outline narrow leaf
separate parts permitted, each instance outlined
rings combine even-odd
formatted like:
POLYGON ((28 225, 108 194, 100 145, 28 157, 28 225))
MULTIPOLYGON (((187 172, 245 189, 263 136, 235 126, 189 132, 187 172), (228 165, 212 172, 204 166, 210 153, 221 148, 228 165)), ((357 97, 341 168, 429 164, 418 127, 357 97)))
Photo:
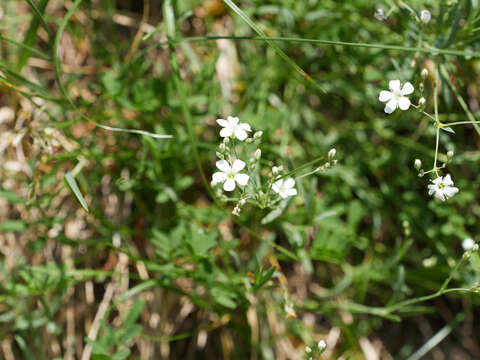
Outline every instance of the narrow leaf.
POLYGON ((89 212, 88 206, 79 188, 75 179, 69 171, 64 177, 64 179, 67 185, 75 196, 83 208, 88 212, 89 212))

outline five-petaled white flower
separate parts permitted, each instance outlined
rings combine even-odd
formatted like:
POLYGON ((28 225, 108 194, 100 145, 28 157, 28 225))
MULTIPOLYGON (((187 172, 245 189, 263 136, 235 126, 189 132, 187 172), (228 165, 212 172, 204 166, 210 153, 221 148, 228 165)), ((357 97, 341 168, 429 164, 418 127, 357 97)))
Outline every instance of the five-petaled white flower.
POLYGON ((443 177, 440 176, 433 180, 433 184, 428 185, 429 195, 433 195, 437 198, 443 201, 454 196, 459 190, 458 188, 453 186, 455 182, 453 182, 449 173, 443 177))
POLYGON ((220 183, 224 183, 222 188, 226 191, 232 191, 236 188, 236 183, 243 186, 247 185, 249 179, 249 175, 243 174, 239 171, 243 170, 246 164, 242 161, 237 159, 231 165, 225 160, 220 160, 215 163, 220 172, 215 172, 212 176, 212 181, 213 185, 220 183))
POLYGON ((225 138, 234 135, 237 139, 241 141, 245 140, 248 136, 247 132, 252 132, 250 125, 246 123, 240 123, 238 117, 234 117, 228 116, 227 120, 223 119, 216 119, 217 123, 223 128, 220 132, 220 136, 225 138))
POLYGON ((280 179, 276 181, 272 184, 272 189, 277 193, 284 199, 290 196, 293 196, 297 194, 297 190, 294 188, 295 184, 295 180, 292 178, 285 179, 287 180, 280 179))
POLYGON ((380 92, 379 99, 382 102, 387 102, 384 109, 385 113, 390 114, 394 112, 398 106, 401 110, 406 110, 410 107, 411 103, 409 99, 405 96, 413 93, 414 89, 413 85, 409 82, 405 83, 401 89, 401 80, 391 80, 389 83, 389 87, 390 91, 383 90, 380 92))

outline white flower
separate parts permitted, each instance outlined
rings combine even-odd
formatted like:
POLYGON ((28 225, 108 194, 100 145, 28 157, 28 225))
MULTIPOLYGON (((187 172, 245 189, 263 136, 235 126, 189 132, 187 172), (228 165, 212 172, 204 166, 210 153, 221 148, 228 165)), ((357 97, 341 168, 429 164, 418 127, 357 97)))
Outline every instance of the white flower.
POLYGON ((429 74, 427 69, 425 68, 423 68, 421 72, 421 76, 424 80, 425 79, 428 77, 428 73, 429 74))
POLYGON ((475 242, 474 240, 470 238, 467 238, 463 240, 462 245, 463 249, 466 251, 473 249, 474 245, 475 247, 475 242))
POLYGON ((428 185, 429 195, 434 194, 435 197, 443 201, 454 196, 459 190, 458 188, 453 186, 454 184, 449 173, 442 178, 441 176, 433 180, 433 184, 428 185))
POLYGON ((429 11, 427 10, 422 10, 420 16, 421 21, 424 23, 429 23, 431 19, 431 15, 429 11))
POLYGON ((318 347, 320 351, 324 351, 322 350, 326 349, 327 345, 325 341, 324 340, 320 340, 318 343, 318 347))
POLYGON ((231 165, 225 160, 220 160, 216 162, 216 166, 221 172, 215 172, 212 176, 212 181, 213 185, 220 183, 224 183, 223 188, 226 191, 232 191, 236 188, 236 183, 243 186, 247 185, 249 179, 249 175, 238 173, 243 170, 246 164, 242 161, 237 159, 231 165))
POLYGON ((282 179, 278 180, 272 184, 272 189, 277 193, 284 199, 290 196, 293 196, 297 194, 297 190, 294 188, 295 184, 295 180, 293 178, 289 178, 285 180, 282 179))
POLYGON ((220 136, 226 138, 231 137, 233 134, 238 140, 242 141, 245 140, 248 136, 247 132, 252 132, 250 125, 245 123, 240 123, 238 117, 234 117, 228 116, 227 120, 221 119, 216 120, 219 125, 224 128, 220 132, 220 136))
POLYGON ((379 99, 382 102, 387 102, 385 106, 384 110, 387 114, 391 114, 398 107, 402 110, 406 110, 410 107, 411 101, 405 96, 413 93, 414 89, 413 85, 409 82, 405 83, 401 89, 401 85, 400 80, 391 80, 389 83, 389 87, 390 91, 383 90, 380 92, 379 99))

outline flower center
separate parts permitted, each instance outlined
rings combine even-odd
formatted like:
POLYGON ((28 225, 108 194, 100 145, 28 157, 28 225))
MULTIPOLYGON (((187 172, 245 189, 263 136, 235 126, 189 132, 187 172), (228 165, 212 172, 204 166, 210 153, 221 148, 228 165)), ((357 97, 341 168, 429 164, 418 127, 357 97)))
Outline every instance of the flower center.
POLYGON ((397 100, 399 100, 402 96, 401 90, 396 90, 394 91, 393 92, 394 98, 397 100))
POLYGON ((235 174, 234 173, 230 173, 226 176, 230 179, 234 179, 235 178, 235 174))
POLYGON ((438 186, 439 189, 443 189, 445 186, 445 184, 444 183, 440 183, 438 186))

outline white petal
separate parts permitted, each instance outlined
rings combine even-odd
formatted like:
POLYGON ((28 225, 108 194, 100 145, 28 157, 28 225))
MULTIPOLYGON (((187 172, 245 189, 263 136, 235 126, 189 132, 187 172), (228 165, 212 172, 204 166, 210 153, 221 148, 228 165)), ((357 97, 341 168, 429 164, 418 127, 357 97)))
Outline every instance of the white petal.
POLYGON ((233 191, 235 188, 235 180, 231 178, 228 178, 225 182, 223 186, 223 189, 226 191, 233 191))
POLYGON ((221 183, 219 182, 224 182, 227 178, 227 174, 223 172, 215 172, 212 176, 212 180, 214 184, 221 183))
POLYGON ((230 123, 227 121, 223 119, 217 119, 216 121, 220 126, 225 127, 230 127, 230 123))
POLYGON ((238 160, 238 159, 233 162, 231 170, 233 173, 237 173, 240 172, 244 168, 246 164, 242 160, 238 160))
POLYGON ((223 128, 220 132, 220 136, 223 137, 230 137, 233 133, 233 129, 230 127, 227 127, 223 128))
POLYGON ((443 183, 448 186, 450 186, 454 185, 454 183, 451 178, 450 174, 447 174, 443 179, 443 183))
POLYGON ((409 99, 406 97, 401 97, 398 101, 398 105, 401 110, 408 110, 408 107, 409 109, 411 103, 409 99))
POLYGON ((446 199, 444 193, 442 189, 437 189, 434 196, 442 201, 446 201, 444 200, 446 199))
POLYGON ((284 199, 288 197, 288 195, 285 191, 281 191, 280 193, 279 191, 279 195, 284 199))
POLYGON ((379 101, 383 102, 387 102, 388 101, 393 97, 393 93, 389 91, 383 90, 380 93, 379 97, 379 101))
POLYGON ((252 130, 249 124, 245 123, 240 123, 238 126, 242 129, 248 132, 251 132, 252 130))
POLYGON ((431 195, 436 191, 437 187, 436 185, 428 185, 428 190, 429 188, 428 194, 431 195))
POLYGON ((283 185, 285 189, 286 188, 289 189, 289 188, 293 188, 295 185, 295 180, 293 178, 289 178, 285 180, 283 185))
POLYGON ((249 175, 243 174, 236 174, 234 179, 238 184, 243 186, 247 185, 249 179, 249 175))
POLYGON ((401 86, 400 80, 393 80, 389 81, 389 89, 392 91, 400 91, 400 84, 401 86))
POLYGON ((456 187, 446 187, 444 190, 445 195, 447 198, 451 198, 452 197, 457 193, 458 193, 459 189, 456 187))
POLYGON ((408 95, 414 92, 414 88, 412 84, 410 82, 406 82, 403 86, 401 90, 401 94, 404 95, 408 95))
POLYGON ((277 184, 278 182, 279 181, 275 182, 276 183, 272 184, 272 188, 275 193, 279 193, 280 189, 278 184, 277 184))
POLYGON ((227 173, 227 174, 231 172, 232 169, 231 168, 229 164, 226 160, 220 160, 216 162, 216 167, 223 172, 227 173))
POLYGON ((248 136, 247 132, 239 127, 236 127, 235 132, 235 136, 237 139, 241 141, 245 140, 248 136))
POLYGON ((295 188, 291 188, 289 189, 285 189, 285 193, 289 196, 293 196, 297 195, 297 190, 295 188))
POLYGON ((394 112, 397 107, 397 100, 395 99, 390 99, 392 100, 388 101, 386 105, 385 104, 384 112, 388 114, 390 114, 394 112))
POLYGON ((442 177, 437 177, 436 179, 432 180, 433 184, 438 185, 441 183, 442 183, 443 180, 442 177))
POLYGON ((237 125, 239 123, 239 119, 238 117, 234 117, 228 116, 227 119, 229 123, 230 121, 230 124, 235 125, 237 125))

